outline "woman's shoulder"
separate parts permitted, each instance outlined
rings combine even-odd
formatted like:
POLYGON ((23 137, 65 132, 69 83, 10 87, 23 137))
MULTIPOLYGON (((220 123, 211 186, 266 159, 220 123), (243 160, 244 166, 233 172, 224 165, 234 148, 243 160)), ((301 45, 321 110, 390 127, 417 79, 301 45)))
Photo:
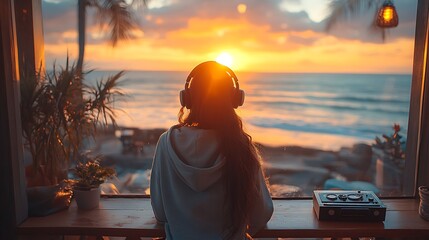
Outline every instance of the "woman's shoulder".
POLYGON ((169 134, 170 136, 170 132, 171 132, 173 127, 172 127, 168 129, 160 135, 158 140, 157 145, 158 148, 165 144, 167 142, 168 138, 169 134))
POLYGON ((178 125, 174 125, 172 126, 160 135, 158 142, 158 145, 162 143, 167 143, 171 135, 173 135, 175 131, 181 131, 181 129, 185 126, 178 125))

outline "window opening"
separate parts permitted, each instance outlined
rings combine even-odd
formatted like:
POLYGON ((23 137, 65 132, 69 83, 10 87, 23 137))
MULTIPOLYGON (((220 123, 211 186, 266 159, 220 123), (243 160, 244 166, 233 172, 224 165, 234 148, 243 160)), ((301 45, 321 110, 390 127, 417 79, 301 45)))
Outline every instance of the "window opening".
MULTIPOLYGON (((96 69, 84 76, 88 84, 125 69, 123 90, 128 96, 125 101, 116 101, 118 129, 99 130, 96 139, 86 144, 88 150, 105 155, 104 164, 114 166, 119 176, 104 186, 106 193, 128 193, 149 194, 150 168, 156 142, 160 134, 177 122, 177 113, 180 106, 178 95, 190 70, 198 63, 207 60, 216 60, 228 65, 237 73, 241 88, 246 91, 245 105, 237 110, 244 122, 246 130, 260 146, 273 197, 309 197, 314 189, 358 189, 375 191, 381 196, 402 196, 405 142, 407 134, 417 1, 401 0, 394 1, 400 22, 396 28, 381 30, 370 28, 381 1, 372 1, 357 8, 357 12, 347 12, 349 19, 329 13, 329 1, 299 1, 249 2, 211 1, 168 1, 152 0, 145 6, 130 8, 138 21, 138 27, 132 30, 130 39, 117 42, 114 48, 109 44, 107 26, 94 21, 95 9, 87 7, 86 40, 84 70, 96 69)), ((48 70, 53 64, 64 65, 67 53, 71 61, 78 57, 77 3, 72 1, 47 1, 42 1, 46 66, 48 70)))

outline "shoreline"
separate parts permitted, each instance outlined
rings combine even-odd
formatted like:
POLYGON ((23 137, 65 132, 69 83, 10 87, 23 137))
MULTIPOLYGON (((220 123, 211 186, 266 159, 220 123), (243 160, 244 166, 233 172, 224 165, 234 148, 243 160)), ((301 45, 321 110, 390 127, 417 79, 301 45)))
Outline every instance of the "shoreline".
MULTIPOLYGON (((313 190, 326 188, 328 183, 335 183, 341 187, 354 182, 363 182, 369 190, 379 191, 374 183, 375 179, 375 158, 371 146, 366 143, 357 143, 350 147, 342 147, 337 151, 320 149, 295 145, 274 147, 257 143, 263 160, 262 164, 269 183, 271 193, 273 197, 310 197, 313 190)), ((112 180, 103 187, 104 193, 138 193, 149 194, 150 171, 156 144, 160 135, 168 129, 144 129, 132 128, 137 134, 120 135, 112 131, 105 131, 97 136, 93 144, 93 153, 102 154, 106 157, 102 164, 113 166, 116 168, 118 175, 117 179, 112 180)), ((122 130, 130 130, 130 128, 122 128, 122 130)))
MULTIPOLYGON (((272 147, 299 146, 307 148, 324 150, 329 151, 339 151, 342 147, 351 146, 356 143, 365 143, 369 144, 374 139, 360 138, 362 137, 316 132, 306 132, 282 129, 276 128, 260 127, 247 123, 244 127, 245 132, 251 135, 254 142, 255 142, 268 147, 272 147)), ((168 130, 167 128, 152 126, 149 125, 146 129, 142 129, 131 124, 129 126, 125 125, 118 128, 122 129, 135 130, 144 135, 146 131, 161 130, 168 130)), ((173 121, 170 123, 166 123, 169 127, 178 123, 173 121)), ((243 123, 247 120, 243 117, 243 123)), ((120 120, 127 122, 123 119, 120 120)))
POLYGON ((316 132, 305 132, 282 129, 259 127, 247 124, 246 132, 250 133, 254 141, 268 147, 284 147, 297 146, 312 149, 317 149, 329 151, 339 151, 343 147, 350 147, 357 143, 368 143, 373 140, 356 137, 316 132))

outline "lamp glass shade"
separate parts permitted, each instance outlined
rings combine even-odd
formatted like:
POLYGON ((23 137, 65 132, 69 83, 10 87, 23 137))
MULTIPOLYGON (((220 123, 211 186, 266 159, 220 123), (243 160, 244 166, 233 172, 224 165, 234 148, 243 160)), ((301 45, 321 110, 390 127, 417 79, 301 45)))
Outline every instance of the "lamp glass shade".
POLYGON ((386 1, 383 5, 379 10, 377 16, 377 26, 378 26, 382 28, 390 28, 395 27, 398 25, 399 21, 397 12, 395 8, 395 7, 391 1, 386 1))

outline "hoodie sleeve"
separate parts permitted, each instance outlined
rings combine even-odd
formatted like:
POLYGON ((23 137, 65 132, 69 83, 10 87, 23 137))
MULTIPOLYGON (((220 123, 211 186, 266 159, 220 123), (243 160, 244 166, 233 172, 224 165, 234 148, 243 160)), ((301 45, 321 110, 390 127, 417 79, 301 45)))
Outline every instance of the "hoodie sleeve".
POLYGON ((164 210, 162 193, 161 188, 161 169, 162 151, 167 151, 165 148, 164 140, 166 136, 165 132, 160 138, 156 147, 155 155, 153 161, 151 173, 150 184, 151 203, 152 207, 155 217, 158 221, 162 223, 166 222, 166 218, 164 210))
POLYGON ((269 221, 273 213, 273 202, 271 196, 267 187, 264 175, 261 168, 258 173, 259 183, 259 194, 255 198, 255 204, 249 216, 249 228, 248 230, 249 234, 253 236, 255 234, 264 227, 265 227, 267 222, 269 221))

